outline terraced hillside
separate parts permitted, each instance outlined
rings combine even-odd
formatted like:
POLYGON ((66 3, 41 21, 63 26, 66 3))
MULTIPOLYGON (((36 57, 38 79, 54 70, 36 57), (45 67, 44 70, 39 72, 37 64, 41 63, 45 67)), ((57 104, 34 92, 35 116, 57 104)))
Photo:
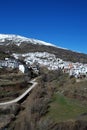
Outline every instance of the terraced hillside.
POLYGON ((24 92, 25 92, 26 89, 29 88, 30 85, 29 85, 27 81, 28 79, 29 78, 25 75, 20 73, 14 73, 14 71, 10 72, 10 74, 7 70, 7 73, 1 74, 0 75, 0 102, 10 101, 11 100, 16 98, 22 94, 24 92))

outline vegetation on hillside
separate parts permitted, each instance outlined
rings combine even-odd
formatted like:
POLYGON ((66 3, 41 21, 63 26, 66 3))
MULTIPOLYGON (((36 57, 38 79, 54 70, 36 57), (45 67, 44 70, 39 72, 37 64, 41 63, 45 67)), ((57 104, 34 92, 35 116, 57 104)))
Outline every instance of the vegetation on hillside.
MULTIPOLYGON (((79 125, 85 129, 86 130, 87 126, 87 115, 86 117, 87 109, 87 105, 82 103, 80 100, 72 98, 68 98, 66 95, 65 97, 62 90, 61 92, 61 88, 63 87, 67 87, 65 89, 69 87, 71 87, 70 84, 72 84, 72 86, 76 85, 76 83, 75 79, 71 78, 71 80, 67 74, 63 74, 61 70, 55 71, 49 71, 45 68, 42 68, 40 73, 41 75, 42 76, 38 77, 38 84, 34 89, 24 104, 23 107, 26 106, 23 113, 23 110, 20 114, 18 119, 10 126, 11 130, 15 130, 19 129, 19 124, 21 130, 45 130, 56 130, 60 128, 60 130, 76 130, 74 129, 79 130, 79 125), (82 121, 80 121, 80 119, 84 120, 82 121), (79 121, 77 121, 78 119, 79 121)), ((69 88, 69 91, 73 91, 71 90, 73 89, 69 88)))
POLYGON ((6 57, 10 57, 10 54, 9 54, 5 52, 0 50, 0 60, 2 60, 6 58, 6 57))

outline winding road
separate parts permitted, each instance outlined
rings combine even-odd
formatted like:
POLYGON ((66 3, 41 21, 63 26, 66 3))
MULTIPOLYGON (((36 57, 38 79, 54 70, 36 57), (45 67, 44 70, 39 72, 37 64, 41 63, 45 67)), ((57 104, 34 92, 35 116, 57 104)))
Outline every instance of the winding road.
POLYGON ((7 105, 19 102, 19 101, 25 97, 34 87, 39 83, 35 82, 36 79, 33 80, 28 83, 32 83, 32 86, 27 89, 24 93, 15 99, 10 101, 0 103, 0 107, 2 105, 7 105))

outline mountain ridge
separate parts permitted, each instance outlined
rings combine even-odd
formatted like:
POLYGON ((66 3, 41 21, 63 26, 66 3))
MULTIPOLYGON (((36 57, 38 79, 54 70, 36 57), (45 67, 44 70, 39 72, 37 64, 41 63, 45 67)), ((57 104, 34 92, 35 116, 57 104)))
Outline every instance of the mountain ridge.
MULTIPOLYGON (((47 42, 42 40, 39 40, 34 38, 30 38, 23 36, 15 34, 0 34, 0 45, 3 45, 3 42, 5 42, 5 40, 13 41, 12 40, 15 42, 17 42, 16 46, 17 45, 20 46, 22 42, 30 42, 34 44, 44 45, 48 46, 52 46, 58 48, 66 50, 68 50, 79 53, 83 53, 81 52, 75 51, 70 49, 58 46, 52 43, 47 42)), ((7 45, 9 45, 8 43, 7 45)))
POLYGON ((30 42, 34 44, 45 45, 49 46, 53 46, 58 47, 56 45, 43 41, 31 38, 28 38, 23 36, 12 34, 0 34, 0 43, 6 42, 4 41, 7 40, 12 41, 12 40, 16 42, 20 43, 20 44, 15 44, 19 46, 21 44, 22 41, 23 42, 30 42))

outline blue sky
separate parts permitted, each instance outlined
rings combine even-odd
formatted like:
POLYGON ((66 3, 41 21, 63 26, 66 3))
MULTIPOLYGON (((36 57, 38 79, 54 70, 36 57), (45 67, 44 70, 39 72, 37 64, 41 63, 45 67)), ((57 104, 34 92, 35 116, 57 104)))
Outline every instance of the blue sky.
POLYGON ((73 50, 85 53, 87 53, 87 0, 1 0, 0 3, 0 33, 9 34, 16 34, 24 36, 31 38, 35 38, 40 40, 44 40, 44 41, 53 43, 56 45, 73 50))

